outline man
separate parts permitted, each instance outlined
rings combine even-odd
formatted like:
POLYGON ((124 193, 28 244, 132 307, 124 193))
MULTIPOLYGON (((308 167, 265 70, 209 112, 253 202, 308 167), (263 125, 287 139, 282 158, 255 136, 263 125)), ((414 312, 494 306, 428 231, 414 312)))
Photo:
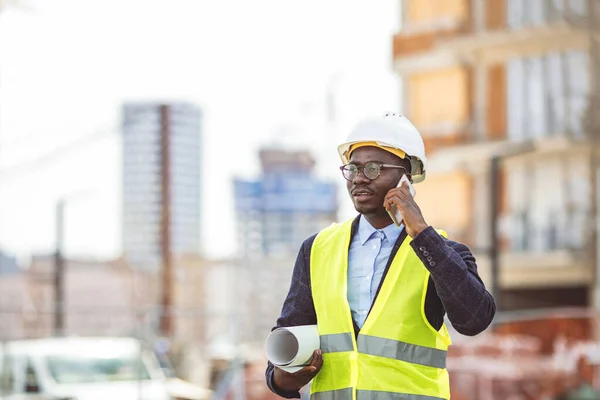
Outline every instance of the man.
MULTIPOLYGON (((309 365, 294 373, 289 373, 268 363, 266 374, 267 385, 275 393, 286 398, 300 397, 299 390, 312 380, 311 397, 320 400, 393 400, 433 400, 450 398, 449 379, 445 364, 450 338, 444 322, 445 314, 458 333, 471 336, 479 334, 489 326, 495 314, 495 304, 478 275, 475 259, 467 246, 445 238, 445 233, 429 226, 406 185, 397 186, 404 174, 413 184, 424 180, 427 162, 422 138, 417 130, 404 116, 388 113, 381 117, 367 119, 358 124, 338 150, 344 164, 341 168, 350 197, 360 215, 342 224, 334 224, 304 241, 298 255, 289 292, 276 327, 317 324, 321 342, 320 349, 315 350, 309 365), (393 223, 389 212, 402 212, 403 220, 399 226, 393 223)), ((444 199, 440 197, 439 206, 444 208, 444 199)))

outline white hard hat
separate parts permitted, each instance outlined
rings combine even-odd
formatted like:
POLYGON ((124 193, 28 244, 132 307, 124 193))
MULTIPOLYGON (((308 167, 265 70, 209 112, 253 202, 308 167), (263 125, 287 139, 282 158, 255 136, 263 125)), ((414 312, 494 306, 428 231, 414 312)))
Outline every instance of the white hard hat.
POLYGON ((411 164, 411 175, 414 183, 422 182, 425 178, 427 163, 423 140, 417 128, 405 117, 396 113, 385 113, 384 115, 365 119, 357 124, 351 132, 344 143, 338 146, 338 152, 343 163, 345 164, 349 162, 349 156, 348 152, 353 144, 364 142, 376 142, 377 146, 387 147, 400 150, 405 153, 411 164))

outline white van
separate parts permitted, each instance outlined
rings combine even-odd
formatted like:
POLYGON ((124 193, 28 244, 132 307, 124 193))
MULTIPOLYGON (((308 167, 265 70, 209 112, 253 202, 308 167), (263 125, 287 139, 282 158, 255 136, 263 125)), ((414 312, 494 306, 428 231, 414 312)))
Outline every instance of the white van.
POLYGON ((131 338, 50 338, 42 339, 6 342, 0 348, 0 398, 10 400, 147 400, 169 400, 166 378, 153 352, 141 341, 131 338))

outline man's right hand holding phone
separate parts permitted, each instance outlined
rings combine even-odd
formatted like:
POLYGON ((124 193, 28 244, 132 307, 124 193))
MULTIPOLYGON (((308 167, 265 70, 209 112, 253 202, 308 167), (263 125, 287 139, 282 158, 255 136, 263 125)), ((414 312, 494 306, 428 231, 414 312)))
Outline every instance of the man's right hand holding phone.
POLYGON ((401 212, 403 219, 403 223, 408 234, 413 238, 420 232, 428 227, 428 225, 425 221, 421 211, 414 199, 408 183, 400 181, 402 182, 399 186, 388 191, 384 200, 384 207, 389 212, 395 209, 401 212))
POLYGON ((274 368, 274 383, 276 387, 282 390, 291 392, 298 391, 312 380, 319 372, 323 364, 323 356, 321 350, 319 348, 313 352, 310 364, 295 372, 291 373, 277 367, 274 368))

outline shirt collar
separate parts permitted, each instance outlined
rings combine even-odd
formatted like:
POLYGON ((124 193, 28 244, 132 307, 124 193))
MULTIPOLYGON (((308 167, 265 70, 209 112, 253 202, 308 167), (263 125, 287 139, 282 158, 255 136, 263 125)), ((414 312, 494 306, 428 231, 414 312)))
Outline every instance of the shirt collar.
MULTIPOLYGON (((369 238, 377 231, 366 219, 362 214, 359 221, 358 232, 361 245, 364 245, 369 238)), ((380 230, 385 233, 386 237, 390 242, 395 243, 403 229, 403 225, 397 226, 393 223, 380 230)))
POLYGON ((392 222, 391 224, 382 229, 386 236, 387 240, 391 242, 392 244, 396 243, 396 242, 402 231, 404 227, 403 223, 399 226, 392 222))

